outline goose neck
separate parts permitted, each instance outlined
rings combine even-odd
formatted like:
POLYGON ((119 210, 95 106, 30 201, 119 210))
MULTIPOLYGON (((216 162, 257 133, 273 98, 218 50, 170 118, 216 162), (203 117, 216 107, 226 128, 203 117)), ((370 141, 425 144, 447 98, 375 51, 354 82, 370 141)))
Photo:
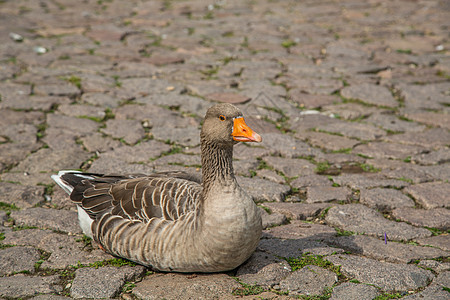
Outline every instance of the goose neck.
POLYGON ((204 190, 209 190, 210 187, 215 184, 219 184, 222 186, 229 186, 234 184, 236 179, 234 175, 232 161, 232 157, 233 149, 232 145, 220 145, 203 141, 201 147, 202 152, 201 156, 202 160, 202 172, 203 186, 204 190))

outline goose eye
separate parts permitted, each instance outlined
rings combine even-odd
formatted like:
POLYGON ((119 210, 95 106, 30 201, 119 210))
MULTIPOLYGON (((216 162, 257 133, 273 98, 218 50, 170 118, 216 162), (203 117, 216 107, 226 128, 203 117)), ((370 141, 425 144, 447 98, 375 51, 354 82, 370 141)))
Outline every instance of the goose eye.
POLYGON ((223 121, 226 119, 224 115, 220 115, 219 118, 222 122, 223 121))

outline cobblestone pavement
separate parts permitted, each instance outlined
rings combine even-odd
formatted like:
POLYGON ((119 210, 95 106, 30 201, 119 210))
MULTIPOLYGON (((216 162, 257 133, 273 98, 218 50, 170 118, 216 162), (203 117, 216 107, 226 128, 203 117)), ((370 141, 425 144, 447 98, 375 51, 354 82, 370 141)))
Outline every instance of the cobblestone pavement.
POLYGON ((294 296, 306 299, 448 299, 450 294, 450 237, 450 167, 450 110, 449 1, 406 1, 328 1, 224 0, 220 1, 66 0, 1 0, 0 5, 0 298, 44 299, 83 298, 164 299, 287 299, 294 296), (247 263, 232 272, 217 274, 183 274, 157 273, 106 254, 80 233, 75 209, 61 189, 55 187, 49 176, 62 169, 78 169, 96 172, 144 172, 179 169, 200 173, 199 126, 207 108, 219 101, 236 103, 243 109, 248 124, 264 137, 261 146, 235 146, 235 169, 241 184, 262 208, 265 230, 257 250, 247 263))

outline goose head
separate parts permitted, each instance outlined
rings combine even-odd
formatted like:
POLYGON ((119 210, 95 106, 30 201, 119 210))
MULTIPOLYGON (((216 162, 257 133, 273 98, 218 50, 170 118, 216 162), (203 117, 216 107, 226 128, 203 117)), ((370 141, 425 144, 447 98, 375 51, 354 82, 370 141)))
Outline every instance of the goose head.
POLYGON ((261 136, 255 132, 245 123, 242 112, 240 109, 231 104, 225 103, 219 103, 208 109, 203 124, 201 134, 202 139, 218 145, 231 146, 239 142, 261 142, 262 140, 261 136))

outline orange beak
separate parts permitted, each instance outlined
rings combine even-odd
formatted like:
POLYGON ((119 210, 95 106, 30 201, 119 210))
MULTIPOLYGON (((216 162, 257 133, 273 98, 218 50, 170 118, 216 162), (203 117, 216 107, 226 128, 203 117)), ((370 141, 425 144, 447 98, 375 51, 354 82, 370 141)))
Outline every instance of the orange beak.
POLYGON ((233 136, 234 141, 246 142, 261 142, 262 140, 261 136, 252 130, 245 122, 243 117, 234 118, 232 137, 233 136))

